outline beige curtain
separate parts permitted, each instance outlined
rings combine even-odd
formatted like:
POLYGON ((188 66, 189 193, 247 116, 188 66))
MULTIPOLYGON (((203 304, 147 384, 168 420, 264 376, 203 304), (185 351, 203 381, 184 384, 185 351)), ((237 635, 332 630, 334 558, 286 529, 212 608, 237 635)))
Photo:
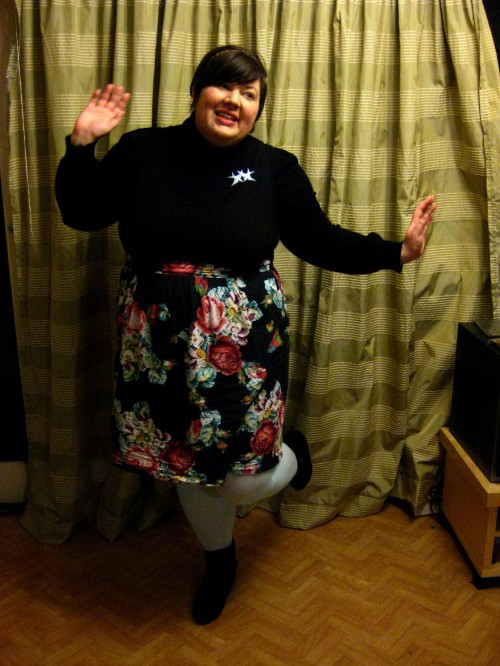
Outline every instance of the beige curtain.
POLYGON ((119 268, 123 258, 115 228, 89 235, 64 228, 54 198, 54 174, 76 116, 94 89, 112 81, 125 85, 134 95, 124 124, 98 146, 101 154, 125 131, 145 125, 180 123, 189 112, 189 83, 196 64, 209 47, 228 42, 259 48, 270 70, 270 95, 255 135, 297 154, 332 221, 362 232, 374 230, 391 239, 401 239, 416 201, 435 192, 439 205, 424 257, 397 275, 390 272, 354 277, 325 272, 300 262, 280 247, 276 260, 285 282, 292 324, 292 353, 287 425, 302 428, 312 445, 314 472, 311 484, 301 493, 289 490, 261 505, 275 513, 284 527, 309 528, 341 515, 362 516, 378 511, 390 495, 407 501, 416 515, 425 511, 442 463, 436 434, 449 417, 457 322, 500 315, 499 267, 500 247, 499 155, 500 80, 493 42, 481 0, 254 0, 207 0, 58 2, 54 0, 17 0, 19 28, 10 68, 10 202, 16 250, 14 262, 20 297, 19 344, 30 448, 28 505, 21 522, 40 541, 63 542, 81 519, 91 520, 106 537, 114 539, 130 519, 144 530, 173 505, 176 496, 170 485, 150 482, 110 467, 110 424, 115 300, 119 268))

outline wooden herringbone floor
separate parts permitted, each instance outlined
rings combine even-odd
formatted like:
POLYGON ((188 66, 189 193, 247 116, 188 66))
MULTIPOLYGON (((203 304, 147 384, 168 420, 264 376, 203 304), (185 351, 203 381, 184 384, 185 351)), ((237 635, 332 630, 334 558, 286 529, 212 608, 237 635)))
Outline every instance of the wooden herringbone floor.
POLYGON ((131 526, 112 544, 88 526, 80 526, 66 545, 39 544, 19 526, 18 516, 0 516, 0 666, 62 665, 75 666, 114 665, 245 666, 328 666, 449 665, 500 666, 500 586, 478 590, 471 582, 471 570, 453 536, 432 516, 412 518, 403 507, 388 502, 380 514, 358 519, 339 517, 325 526, 305 531, 279 528, 273 515, 258 508, 237 522, 236 537, 239 559, 238 579, 222 617, 204 628, 191 623, 189 606, 203 566, 203 556, 182 514, 174 511, 162 523, 142 535, 131 526))

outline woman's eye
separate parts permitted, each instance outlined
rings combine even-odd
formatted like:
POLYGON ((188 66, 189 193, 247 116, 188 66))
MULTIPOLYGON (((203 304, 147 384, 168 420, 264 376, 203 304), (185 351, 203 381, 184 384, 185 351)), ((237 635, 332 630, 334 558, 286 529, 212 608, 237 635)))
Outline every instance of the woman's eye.
POLYGON ((248 98, 252 100, 256 99, 255 98, 255 94, 251 92, 246 92, 248 93, 245 93, 247 97, 248 98))

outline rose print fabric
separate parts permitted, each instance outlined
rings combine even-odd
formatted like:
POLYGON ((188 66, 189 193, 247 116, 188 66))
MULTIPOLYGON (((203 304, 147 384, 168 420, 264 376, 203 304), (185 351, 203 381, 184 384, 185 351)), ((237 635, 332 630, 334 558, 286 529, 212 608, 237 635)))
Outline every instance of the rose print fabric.
POLYGON ((238 275, 226 269, 177 263, 163 265, 156 273, 137 270, 130 259, 122 270, 118 306, 118 338, 115 373, 114 430, 115 438, 114 463, 145 472, 155 478, 220 486, 230 470, 238 474, 253 474, 272 468, 280 458, 288 368, 288 321, 284 295, 278 274, 269 262, 263 262, 256 272, 238 275))

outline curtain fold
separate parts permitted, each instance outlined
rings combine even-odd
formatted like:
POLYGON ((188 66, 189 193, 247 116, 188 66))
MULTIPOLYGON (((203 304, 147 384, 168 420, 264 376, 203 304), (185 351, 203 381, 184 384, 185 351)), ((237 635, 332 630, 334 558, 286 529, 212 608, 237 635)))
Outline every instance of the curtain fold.
POLYGON ((183 122, 190 109, 189 84, 196 64, 210 47, 227 42, 258 48, 269 68, 269 97, 254 135, 295 153, 311 179, 320 202, 332 221, 361 232, 376 231, 387 238, 402 239, 415 202, 432 192, 439 204, 424 257, 398 275, 385 271, 367 277, 327 273, 297 260, 280 246, 275 259, 288 292, 292 348, 286 427, 300 427, 311 442, 314 468, 312 483, 300 494, 290 489, 259 505, 275 513, 283 526, 306 530, 338 515, 361 516, 378 511, 390 495, 407 501, 416 515, 425 511, 442 462, 436 433, 449 417, 457 322, 500 316, 499 266, 500 252, 499 196, 500 86, 497 57, 481 0, 363 0, 253 0, 188 0, 85 3, 18 0, 19 31, 10 69, 10 192, 16 252, 15 263, 21 304, 18 331, 29 444, 29 499, 22 523, 40 541, 64 542, 81 519, 90 520, 109 540, 117 537, 129 519, 144 530, 175 504, 174 488, 110 467, 110 425, 116 291, 123 254, 115 227, 89 235, 63 227, 53 193, 55 170, 64 150, 64 139, 94 89, 112 81, 126 86, 133 94, 125 122, 97 147, 101 155, 128 129, 183 122))
POLYGON ((482 3, 451 3, 441 0, 426 5, 423 15, 427 24, 432 23, 434 30, 425 40, 422 36, 421 49, 427 50, 434 65, 431 73, 421 63, 418 68, 416 98, 419 115, 420 140, 416 145, 418 168, 427 187, 438 188, 446 226, 438 221, 433 230, 429 251, 420 263, 415 283, 415 362, 408 393, 408 425, 403 458, 392 494, 410 501, 416 511, 425 509, 426 500, 434 483, 440 452, 436 439, 436 430, 448 420, 456 341, 456 322, 499 316, 498 271, 500 256, 498 243, 493 240, 499 229, 499 208, 489 191, 498 187, 500 172, 491 165, 498 164, 500 107, 498 63, 491 34, 482 3))

